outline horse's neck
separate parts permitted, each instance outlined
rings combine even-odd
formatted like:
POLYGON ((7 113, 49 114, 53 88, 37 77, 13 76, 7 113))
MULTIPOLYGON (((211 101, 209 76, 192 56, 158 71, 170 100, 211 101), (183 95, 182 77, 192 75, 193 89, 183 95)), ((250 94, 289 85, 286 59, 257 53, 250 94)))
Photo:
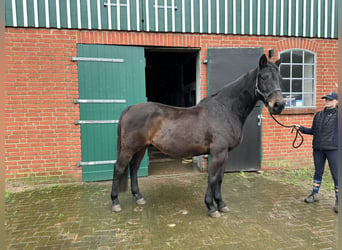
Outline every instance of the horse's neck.
POLYGON ((244 123, 246 119, 253 109, 258 100, 257 96, 255 94, 255 88, 257 72, 257 68, 250 71, 238 79, 222 89, 218 95, 217 100, 230 109, 238 116, 242 123, 244 123))

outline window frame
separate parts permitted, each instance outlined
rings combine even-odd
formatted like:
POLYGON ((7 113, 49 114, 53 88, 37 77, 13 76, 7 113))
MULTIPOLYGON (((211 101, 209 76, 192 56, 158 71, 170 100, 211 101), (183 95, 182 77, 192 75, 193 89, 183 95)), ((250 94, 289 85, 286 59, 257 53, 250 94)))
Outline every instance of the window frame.
MULTIPOLYGON (((316 92, 317 86, 316 63, 317 57, 316 53, 313 52, 309 50, 298 48, 292 48, 279 52, 279 56, 281 59, 281 55, 286 53, 290 53, 290 62, 281 62, 280 67, 280 71, 282 65, 289 65, 290 75, 289 77, 282 77, 282 80, 289 80, 290 82, 290 90, 284 93, 289 93, 290 97, 294 95, 296 94, 294 93, 300 93, 302 97, 302 100, 304 100, 304 94, 307 95, 312 95, 312 105, 308 106, 310 105, 305 106, 303 102, 303 106, 293 106, 290 100, 290 106, 286 106, 286 109, 292 110, 295 109, 311 109, 316 108, 316 92), (302 69, 302 78, 292 77, 292 74, 293 66, 298 66, 300 65, 302 69), (292 91, 293 87, 293 81, 295 80, 301 80, 302 84, 301 89, 303 90, 300 92, 294 92, 292 91), (301 52, 302 59, 302 63, 297 63, 293 62, 293 53, 294 51, 299 52, 297 51, 301 52), (313 77, 306 77, 303 75, 305 71, 305 66, 313 66, 313 77), (304 92, 305 86, 305 80, 309 80, 313 81, 313 86, 312 91, 308 92, 304 92), (305 63, 305 52, 308 53, 313 56, 313 62, 311 63, 305 63)), ((285 97, 283 93, 284 99, 285 97)))

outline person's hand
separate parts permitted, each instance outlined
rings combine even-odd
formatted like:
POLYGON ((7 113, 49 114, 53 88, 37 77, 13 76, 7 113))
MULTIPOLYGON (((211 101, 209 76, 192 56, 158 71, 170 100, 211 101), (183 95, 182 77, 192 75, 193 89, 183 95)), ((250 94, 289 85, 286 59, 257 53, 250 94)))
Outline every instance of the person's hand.
POLYGON ((301 125, 296 124, 294 125, 297 130, 299 130, 299 129, 301 125))

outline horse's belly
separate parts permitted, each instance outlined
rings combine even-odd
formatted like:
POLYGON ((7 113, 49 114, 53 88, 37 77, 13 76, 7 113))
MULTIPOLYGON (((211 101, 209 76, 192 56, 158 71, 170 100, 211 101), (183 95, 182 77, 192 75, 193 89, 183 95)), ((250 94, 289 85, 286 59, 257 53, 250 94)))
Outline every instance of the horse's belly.
POLYGON ((208 152, 208 148, 205 142, 203 140, 202 143, 197 139, 190 137, 192 136, 187 137, 175 136, 166 136, 168 137, 163 137, 156 140, 152 141, 152 145, 153 145, 165 154, 175 157, 186 157, 204 154, 208 152))

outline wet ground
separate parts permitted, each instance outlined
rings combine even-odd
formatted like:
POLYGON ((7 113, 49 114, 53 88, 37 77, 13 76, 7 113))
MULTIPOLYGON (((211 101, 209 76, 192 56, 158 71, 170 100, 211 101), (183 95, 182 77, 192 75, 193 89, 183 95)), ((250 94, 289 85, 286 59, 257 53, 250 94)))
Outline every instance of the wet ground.
POLYGON ((304 204, 303 199, 308 193, 308 186, 302 187, 286 184, 257 173, 242 173, 226 174, 222 187, 223 197, 231 211, 218 218, 209 218, 203 201, 206 188, 207 175, 195 172, 166 176, 153 176, 139 179, 140 189, 148 203, 140 208, 135 204, 129 192, 122 194, 120 198, 123 211, 119 213, 112 213, 110 197, 111 182, 58 185, 15 193, 11 193, 10 198, 5 207, 5 224, 6 240, 5 245, 7 249, 245 249, 336 249, 337 237, 337 216, 332 209, 334 201, 332 196, 328 194, 321 195, 321 201, 315 204, 304 204))

